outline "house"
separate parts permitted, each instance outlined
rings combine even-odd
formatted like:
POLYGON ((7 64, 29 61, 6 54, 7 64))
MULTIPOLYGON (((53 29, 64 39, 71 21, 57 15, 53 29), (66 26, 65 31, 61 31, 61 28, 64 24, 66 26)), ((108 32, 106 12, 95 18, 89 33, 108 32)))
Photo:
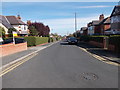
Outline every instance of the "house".
POLYGON ((87 27, 88 25, 88 34, 91 35, 98 35, 105 34, 106 31, 110 29, 111 25, 110 24, 110 17, 104 18, 104 14, 102 14, 99 16, 99 20, 95 20, 89 23, 88 23, 87 27))
POLYGON ((28 28, 27 24, 24 23, 21 19, 20 15, 16 16, 18 17, 14 16, 6 16, 6 17, 9 22, 17 31, 18 35, 23 36, 28 35, 28 28))
POLYGON ((99 33, 98 29, 98 25, 100 21, 99 20, 95 20, 89 23, 88 24, 88 35, 92 35, 97 34, 99 33))
POLYGON ((110 17, 111 17, 111 28, 110 33, 113 34, 120 34, 120 5, 116 5, 118 6, 115 6, 110 17))
POLYGON ((9 28, 13 28, 13 27, 9 22, 5 16, 1 15, 0 16, 0 25, 3 29, 4 28, 6 35, 8 35, 8 30, 9 28))
POLYGON ((80 31, 81 34, 84 35, 88 35, 88 28, 86 27, 82 27, 80 31))
POLYGON ((103 35, 106 34, 107 34, 108 30, 110 30, 111 27, 110 22, 110 17, 108 17, 104 19, 98 24, 99 29, 98 27, 99 34, 103 35))
POLYGON ((4 28, 7 36, 8 32, 8 29, 11 28, 15 28, 17 31, 18 35, 23 36, 28 35, 28 28, 27 24, 26 24, 22 21, 20 16, 18 14, 18 17, 14 16, 6 16, 0 15, 0 26, 4 28))

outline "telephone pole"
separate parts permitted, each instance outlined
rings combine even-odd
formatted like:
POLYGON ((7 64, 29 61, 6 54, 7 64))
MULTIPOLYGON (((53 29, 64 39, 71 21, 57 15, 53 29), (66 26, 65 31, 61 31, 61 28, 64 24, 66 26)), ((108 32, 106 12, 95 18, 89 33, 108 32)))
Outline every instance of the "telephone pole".
POLYGON ((77 37, 77 33, 76 32, 77 30, 77 23, 76 12, 75 13, 75 31, 76 35, 75 33, 76 37, 77 37))

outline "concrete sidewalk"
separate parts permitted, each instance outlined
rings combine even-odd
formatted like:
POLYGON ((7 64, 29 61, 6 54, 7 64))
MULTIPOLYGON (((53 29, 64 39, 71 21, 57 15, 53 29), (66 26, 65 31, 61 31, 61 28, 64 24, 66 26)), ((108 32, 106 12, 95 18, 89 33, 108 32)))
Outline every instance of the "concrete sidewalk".
POLYGON ((89 44, 84 42, 79 42, 78 46, 84 48, 85 49, 89 52, 93 54, 99 55, 100 56, 110 61, 115 62, 120 64, 120 54, 118 54, 114 52, 103 49, 105 48, 100 48, 89 44))
POLYGON ((18 59, 31 53, 38 50, 43 48, 53 43, 49 43, 44 45, 32 47, 28 47, 28 49, 24 51, 13 54, 6 56, 2 57, 2 66, 3 66, 13 61, 18 59))

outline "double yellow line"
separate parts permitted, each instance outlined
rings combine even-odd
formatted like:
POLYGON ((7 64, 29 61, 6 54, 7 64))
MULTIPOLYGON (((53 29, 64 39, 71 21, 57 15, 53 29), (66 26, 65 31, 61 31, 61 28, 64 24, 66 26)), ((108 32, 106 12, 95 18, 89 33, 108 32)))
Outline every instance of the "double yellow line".
POLYGON ((35 53, 31 55, 30 56, 23 59, 19 61, 14 63, 14 64, 7 66, 3 68, 2 69, 0 72, 0 77, 1 77, 14 69, 24 63, 32 58, 38 54, 39 53, 35 53))
POLYGON ((115 65, 116 66, 120 66, 120 64, 113 62, 110 61, 98 55, 94 54, 91 53, 86 50, 86 49, 79 47, 80 49, 86 52, 98 60, 99 60, 108 64, 115 65))

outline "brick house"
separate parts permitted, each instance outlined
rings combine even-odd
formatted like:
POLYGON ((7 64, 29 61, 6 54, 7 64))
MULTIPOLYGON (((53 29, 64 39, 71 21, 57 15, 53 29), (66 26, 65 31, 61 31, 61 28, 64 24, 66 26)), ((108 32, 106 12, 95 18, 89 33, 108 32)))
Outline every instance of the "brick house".
POLYGON ((120 5, 116 6, 115 6, 110 17, 111 17, 111 32, 109 33, 114 34, 120 34, 120 5))
POLYGON ((99 26, 98 30, 100 34, 103 34, 101 35, 107 34, 108 30, 110 30, 111 27, 110 22, 110 17, 108 17, 104 19, 100 22, 98 28, 99 26))
POLYGON ((100 21, 99 20, 95 20, 89 23, 88 24, 88 35, 95 35, 99 34, 98 27, 99 29, 98 25, 100 21))
POLYGON ((110 29, 111 25, 110 27, 110 17, 104 18, 104 14, 102 14, 99 16, 99 20, 95 20, 89 23, 88 24, 88 34, 91 35, 98 35, 105 34, 106 31, 110 29))
POLYGON ((88 35, 88 28, 86 27, 82 27, 80 31, 82 35, 88 35))

